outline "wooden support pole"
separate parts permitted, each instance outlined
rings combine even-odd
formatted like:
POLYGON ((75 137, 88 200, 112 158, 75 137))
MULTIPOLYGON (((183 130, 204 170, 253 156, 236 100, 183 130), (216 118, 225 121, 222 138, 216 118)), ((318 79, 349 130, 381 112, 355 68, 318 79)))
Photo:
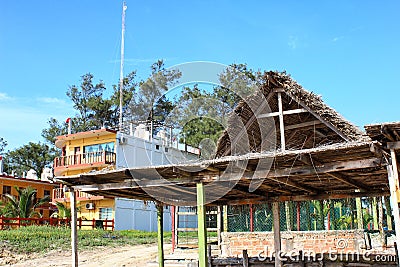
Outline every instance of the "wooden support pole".
POLYGON ((278 92, 278 99, 279 115, 280 131, 281 149, 283 151, 285 151, 285 140, 284 129, 283 112, 282 101, 282 97, 281 92, 278 92))
POLYGON ((386 197, 385 195, 384 199, 386 211, 386 216, 387 228, 389 231, 392 230, 392 219, 391 215, 392 215, 390 203, 390 197, 386 197))
POLYGON ((198 227, 198 243, 199 263, 199 267, 206 267, 207 265, 207 236, 206 221, 205 202, 204 187, 203 183, 197 183, 197 205, 198 227))
POLYGON ((70 196, 71 216, 71 238, 72 258, 72 267, 78 267, 78 247, 77 226, 77 215, 76 196, 75 192, 73 188, 71 188, 70 192, 70 196))
POLYGON ((174 252, 176 244, 175 234, 176 234, 175 217, 175 206, 171 206, 171 232, 172 230, 171 237, 172 249, 172 253, 174 252))
POLYGON ((280 267, 282 266, 280 257, 281 247, 280 225, 280 219, 279 202, 274 202, 272 203, 273 221, 274 240, 275 260, 275 267, 280 267))
POLYGON ((361 198, 356 198, 356 203, 357 219, 357 229, 362 230, 364 228, 363 224, 363 220, 362 207, 361 198))
POLYGON ((229 206, 225 205, 223 207, 223 230, 224 232, 228 232, 228 207, 229 206))
POLYGON ((378 216, 377 205, 377 201, 376 197, 373 197, 372 200, 372 205, 373 221, 373 230, 378 230, 378 216))
POLYGON ((217 208, 217 231, 218 245, 219 249, 221 249, 221 245, 222 241, 221 233, 223 229, 222 220, 222 208, 223 207, 219 206, 217 208))
POLYGON ((253 209, 253 204, 249 204, 250 221, 250 232, 254 232, 254 224, 253 209))
POLYGON ((249 267, 249 261, 248 254, 247 250, 243 250, 243 267, 249 267))
POLYGON ((300 206, 300 202, 296 202, 297 204, 297 211, 296 209, 297 213, 297 231, 300 231, 301 227, 301 213, 300 206))
POLYGON ((400 251, 400 216, 398 204, 397 199, 397 193, 398 187, 397 189, 398 179, 398 172, 396 156, 394 149, 391 149, 391 165, 387 166, 390 191, 390 197, 392 209, 392 213, 394 218, 396 235, 396 247, 397 251, 400 251))
POLYGON ((382 247, 386 246, 385 237, 385 235, 383 227, 383 212, 382 197, 378 197, 377 201, 378 203, 378 227, 380 234, 380 240, 382 244, 382 247))
POLYGON ((163 205, 160 203, 158 203, 157 206, 157 221, 158 225, 157 230, 158 250, 158 266, 160 267, 164 267, 164 258, 163 239, 163 205))

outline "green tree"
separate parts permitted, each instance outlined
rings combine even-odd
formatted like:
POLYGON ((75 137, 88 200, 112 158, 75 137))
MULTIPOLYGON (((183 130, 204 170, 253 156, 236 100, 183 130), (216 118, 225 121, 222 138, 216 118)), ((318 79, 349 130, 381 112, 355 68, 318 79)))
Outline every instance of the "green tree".
POLYGON ((63 219, 67 218, 71 218, 71 209, 66 206, 62 203, 60 202, 56 202, 55 204, 57 208, 57 211, 52 214, 51 217, 56 218, 63 218, 63 219))
MULTIPOLYGON (((81 76, 81 84, 78 86, 74 85, 69 87, 66 94, 70 98, 77 113, 72 119, 72 132, 77 132, 86 131, 99 128, 105 125, 109 127, 117 127, 119 120, 119 99, 120 93, 119 88, 115 85, 113 85, 113 93, 109 98, 105 97, 104 93, 106 89, 105 84, 100 80, 96 85, 94 82, 94 76, 89 73, 81 76)), ((56 137, 57 136, 67 134, 67 123, 63 122, 60 122, 54 118, 50 118, 48 122, 48 127, 42 130, 42 137, 53 147, 56 137)), ((137 84, 136 80, 136 71, 133 71, 123 78, 123 111, 124 117, 126 117, 128 106, 134 96, 137 84)))
POLYGON ((7 145, 7 141, 5 140, 3 139, 5 138, 0 137, 0 155, 3 151, 4 153, 4 150, 7 145))
POLYGON ((9 194, 5 194, 6 199, 4 208, 3 209, 3 216, 8 217, 14 217, 14 218, 18 217, 23 218, 40 217, 40 215, 35 209, 49 202, 50 198, 49 196, 36 200, 37 191, 31 187, 26 187, 28 188, 21 189, 15 186, 16 192, 17 190, 18 196, 16 197, 9 194))
POLYGON ((178 100, 173 112, 169 117, 168 124, 173 124, 180 129, 180 142, 184 142, 189 145, 195 147, 206 148, 207 152, 206 158, 210 158, 210 156, 215 149, 215 145, 224 128, 225 121, 221 121, 221 119, 216 108, 219 103, 214 94, 208 92, 200 88, 196 83, 193 87, 184 87, 178 100), (213 148, 210 144, 214 143, 213 148))
POLYGON ((312 201, 314 208, 314 213, 310 215, 316 220, 316 226, 318 229, 325 230, 326 228, 325 223, 325 219, 326 219, 331 208, 330 202, 327 200, 314 200, 316 201, 312 201))
POLYGON ((29 143, 6 153, 6 158, 7 158, 5 171, 10 172, 13 170, 20 172, 26 172, 32 169, 36 171, 39 177, 43 170, 43 168, 51 164, 56 156, 56 152, 54 148, 50 148, 48 145, 41 143, 37 143, 29 142, 29 143))
MULTIPOLYGON (((177 122, 177 127, 181 129, 181 136, 180 141, 195 147, 200 147, 202 150, 203 142, 208 148, 212 142, 216 144, 218 139, 227 125, 228 114, 232 112, 240 100, 244 99, 255 92, 261 76, 259 72, 255 72, 250 69, 244 64, 233 64, 225 69, 219 76, 220 85, 210 89, 201 89, 200 85, 196 84, 191 87, 184 87, 181 92, 181 96, 177 100, 173 115, 171 118, 177 122)), ((206 153, 210 154, 211 150, 206 153)))
POLYGON ((232 64, 225 69, 219 76, 220 86, 216 86, 213 91, 215 98, 219 100, 221 104, 216 108, 220 109, 218 111, 221 117, 224 118, 235 108, 239 101, 246 98, 257 90, 259 85, 260 85, 261 73, 248 69, 246 64, 232 64))
MULTIPOLYGON (((93 82, 94 74, 88 73, 81 77, 81 82, 80 86, 72 85, 68 90, 66 94, 72 100, 74 109, 78 112, 76 116, 77 120, 79 121, 80 131, 90 130, 99 127, 98 122, 98 117, 94 109, 97 109, 96 105, 97 106, 105 107, 109 104, 103 100, 103 93, 106 89, 105 84, 101 81, 95 85, 93 82)), ((108 108, 105 109, 108 111, 108 108)))
POLYGON ((166 69, 163 60, 159 60, 151 66, 151 76, 144 81, 140 82, 138 92, 132 100, 130 104, 130 119, 134 121, 151 121, 164 122, 169 113, 174 107, 172 101, 165 96, 165 94, 171 86, 175 85, 177 81, 182 75, 180 71, 173 69, 166 69))

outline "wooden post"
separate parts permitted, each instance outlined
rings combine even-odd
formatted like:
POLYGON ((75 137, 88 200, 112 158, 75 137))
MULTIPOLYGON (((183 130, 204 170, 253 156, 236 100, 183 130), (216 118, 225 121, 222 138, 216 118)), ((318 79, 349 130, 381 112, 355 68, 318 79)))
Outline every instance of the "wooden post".
POLYGON ((198 243, 199 263, 199 267, 206 267, 207 265, 207 255, 206 251, 207 251, 206 220, 205 204, 204 186, 203 183, 197 183, 197 199, 198 233, 198 243))
POLYGON ((372 205, 373 221, 373 228, 371 229, 375 230, 378 230, 378 218, 377 205, 377 201, 376 197, 373 197, 372 200, 372 205))
POLYGON ((362 207, 361 198, 356 198, 356 203, 357 219, 357 229, 362 230, 364 228, 363 224, 363 220, 362 207))
POLYGON ((176 206, 175 209, 175 246, 177 249, 179 242, 179 234, 178 230, 179 226, 179 206, 176 206))
POLYGON ((175 242, 175 206, 171 206, 171 229, 172 233, 171 237, 172 253, 174 252, 176 243, 175 242))
POLYGON ((71 188, 70 191, 70 196, 71 216, 71 238, 72 258, 72 267, 78 267, 78 247, 77 226, 77 215, 76 200, 76 196, 75 192, 73 188, 71 188))
POLYGON ((391 210, 390 201, 390 197, 384 197, 385 206, 386 210, 386 216, 387 228, 389 231, 392 230, 392 219, 391 214, 392 214, 391 210))
POLYGON ((250 221, 250 232, 254 232, 254 225, 253 210, 253 204, 249 204, 250 221))
POLYGON ((398 204, 397 199, 397 193, 398 187, 397 189, 398 177, 398 172, 396 156, 394 149, 391 149, 391 165, 387 166, 390 191, 391 204, 392 208, 392 213, 394 218, 396 235, 396 247, 397 251, 400 251, 400 216, 398 204))
POLYGON ((282 267, 280 258, 281 246, 280 227, 280 219, 279 202, 273 202, 272 204, 273 218, 274 243, 275 257, 275 267, 282 267))
POLYGON ((243 250, 243 267, 249 267, 249 262, 247 250, 243 250))
POLYGON ((158 229, 157 233, 158 233, 157 237, 158 243, 158 259, 159 267, 164 267, 164 259, 163 240, 163 205, 160 203, 158 203, 157 206, 157 221, 158 225, 157 229, 158 229))
POLYGON ((208 262, 208 267, 212 267, 212 257, 211 244, 208 244, 207 247, 207 256, 208 254, 207 258, 208 262))
POLYGON ((221 249, 221 245, 222 239, 221 235, 222 229, 222 210, 221 206, 217 206, 217 231, 218 245, 219 249, 221 249))
POLYGON ((228 232, 228 207, 229 206, 225 205, 223 207, 223 230, 224 232, 228 232))
POLYGON ((296 209, 297 213, 297 231, 300 231, 301 225, 301 218, 300 203, 298 200, 297 205, 297 211, 296 209))
POLYGON ((383 212, 382 197, 378 197, 377 199, 378 205, 378 229, 379 229, 382 246, 382 247, 386 246, 385 237, 385 235, 383 227, 383 212))
POLYGON ((283 114, 282 99, 281 92, 278 92, 278 99, 279 115, 280 133, 281 146, 281 150, 284 151, 285 151, 285 143, 284 126, 283 114))

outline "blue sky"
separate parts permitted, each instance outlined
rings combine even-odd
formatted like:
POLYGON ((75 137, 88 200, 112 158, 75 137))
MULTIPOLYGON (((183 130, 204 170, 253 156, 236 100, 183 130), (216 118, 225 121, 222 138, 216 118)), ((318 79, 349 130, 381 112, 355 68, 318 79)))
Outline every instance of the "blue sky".
MULTIPOLYGON (((136 70, 143 79, 149 72, 149 66, 158 59, 163 58, 168 66, 191 61, 211 61, 225 64, 246 63, 253 69, 270 70, 285 70, 305 88, 323 96, 324 100, 349 120, 360 126, 370 123, 400 120, 400 112, 397 107, 400 88, 398 83, 400 67, 400 1, 394 1, 172 1, 137 1, 127 0, 125 52, 125 72, 136 70)), ((74 115, 72 106, 65 94, 70 85, 79 84, 80 76, 88 72, 94 73, 96 81, 102 79, 111 91, 111 85, 118 83, 122 1, 85 0, 53 1, 4 0, 0 2, 0 136, 9 142, 8 150, 33 141, 42 141, 40 134, 50 116, 62 120, 74 115)))

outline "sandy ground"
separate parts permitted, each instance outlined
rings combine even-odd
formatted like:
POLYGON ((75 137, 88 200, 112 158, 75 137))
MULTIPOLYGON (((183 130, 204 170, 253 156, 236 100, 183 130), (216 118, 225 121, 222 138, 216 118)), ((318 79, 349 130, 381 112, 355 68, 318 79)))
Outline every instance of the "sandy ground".
MULTIPOLYGON (((120 267, 137 266, 157 266, 155 265, 157 254, 157 245, 138 245, 136 246, 126 246, 115 248, 110 248, 100 247, 90 250, 80 251, 78 258, 80 267, 103 267, 116 266, 120 267)), ((2 256, 0 258, 0 265, 3 266, 30 267, 41 266, 45 267, 64 266, 71 266, 71 251, 54 251, 41 255, 37 254, 31 255, 14 255, 8 254, 3 250, 2 256)), ((165 245, 165 254, 170 253, 171 245, 165 245)))

